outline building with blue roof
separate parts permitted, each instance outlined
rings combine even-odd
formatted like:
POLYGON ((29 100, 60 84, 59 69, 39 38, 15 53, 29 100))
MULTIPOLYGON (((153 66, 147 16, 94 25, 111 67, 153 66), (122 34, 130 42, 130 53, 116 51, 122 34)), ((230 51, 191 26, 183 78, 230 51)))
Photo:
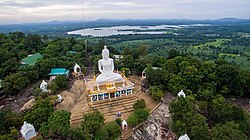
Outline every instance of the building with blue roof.
POLYGON ((69 74, 69 70, 68 70, 65 68, 52 68, 50 73, 48 75, 52 76, 63 75, 68 75, 69 74))

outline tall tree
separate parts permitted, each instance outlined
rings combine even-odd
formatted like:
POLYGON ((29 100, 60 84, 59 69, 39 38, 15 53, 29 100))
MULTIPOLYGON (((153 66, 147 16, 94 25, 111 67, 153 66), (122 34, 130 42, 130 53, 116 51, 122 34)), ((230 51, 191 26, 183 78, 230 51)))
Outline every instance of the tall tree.
POLYGON ((49 117, 48 122, 46 122, 42 123, 40 130, 44 136, 49 137, 47 136, 54 138, 64 138, 68 135, 70 126, 69 119, 70 121, 70 112, 68 112, 64 110, 57 110, 49 117))
POLYGON ((247 140, 247 136, 239 130, 239 124, 235 124, 234 122, 226 122, 226 124, 222 125, 223 124, 218 124, 213 127, 212 130, 212 135, 211 139, 214 140, 247 140))
POLYGON ((41 125, 42 125, 43 122, 47 122, 49 118, 53 112, 54 111, 53 106, 49 98, 45 98, 47 99, 39 99, 36 101, 35 102, 34 107, 29 111, 28 111, 24 117, 24 120, 28 122, 29 123, 33 124, 36 130, 39 130, 41 125))
POLYGON ((104 124, 104 118, 102 114, 98 111, 93 111, 95 112, 84 114, 83 116, 82 127, 85 133, 86 134, 92 136, 90 137, 95 137, 92 135, 96 133, 95 132, 104 124))

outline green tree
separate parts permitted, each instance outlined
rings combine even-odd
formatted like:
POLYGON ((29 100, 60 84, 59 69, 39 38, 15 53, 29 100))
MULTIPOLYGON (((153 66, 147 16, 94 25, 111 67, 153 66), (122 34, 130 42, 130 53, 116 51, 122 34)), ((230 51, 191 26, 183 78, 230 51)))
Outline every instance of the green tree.
POLYGON ((56 83, 55 82, 51 82, 48 86, 48 90, 49 88, 53 94, 54 92, 54 94, 58 92, 60 89, 56 83))
POLYGON ((160 101, 164 94, 162 89, 160 88, 162 87, 156 86, 150 86, 149 91, 151 92, 149 93, 155 101, 160 101))
POLYGON ((183 118, 185 117, 183 116, 187 113, 189 113, 193 114, 194 112, 193 105, 191 102, 190 103, 188 98, 180 97, 175 100, 171 102, 170 107, 170 113, 173 114, 172 117, 173 121, 180 120, 183 118))
POLYGON ((48 122, 43 122, 40 129, 39 129, 42 134, 42 135, 54 137, 66 137, 68 133, 68 129, 70 128, 70 122, 69 124, 70 116, 70 112, 68 112, 64 110, 57 110, 49 117, 48 122))
POLYGON ((69 129, 68 132, 67 139, 72 140, 85 140, 86 139, 83 131, 80 127, 76 127, 76 128, 73 127, 69 129))
POLYGON ((108 122, 110 123, 106 124, 107 132, 108 130, 109 139, 115 139, 121 135, 121 132, 120 127, 115 121, 111 121, 113 122, 108 122))
POLYGON ((45 98, 47 99, 39 99, 36 101, 35 102, 34 107, 29 111, 28 111, 24 117, 24 120, 28 122, 29 123, 33 124, 36 130, 39 130, 41 125, 42 125, 43 122, 47 122, 49 118, 53 112, 54 111, 53 106, 49 98, 45 98))
POLYGON ((30 54, 31 53, 33 49, 35 51, 41 48, 38 47, 41 47, 43 43, 41 39, 41 36, 39 35, 32 34, 28 34, 22 41, 21 43, 24 44, 24 49, 25 47, 28 51, 29 49, 30 54))
POLYGON ((224 97, 220 96, 218 96, 218 97, 212 100, 212 107, 210 112, 211 118, 212 118, 214 122, 219 123, 228 121, 233 120, 233 116, 236 114, 233 113, 232 106, 230 104, 225 101, 224 97))
POLYGON ((68 83, 67 79, 65 75, 60 75, 56 77, 53 81, 53 82, 50 83, 48 87, 52 92, 53 93, 57 93, 58 91, 66 89, 68 85, 68 83))
POLYGON ((175 58, 175 57, 180 55, 180 53, 175 49, 170 49, 170 51, 169 49, 167 53, 168 59, 171 59, 175 58))
POLYGON ((142 122, 146 120, 149 116, 150 114, 149 115, 149 110, 144 108, 145 109, 139 109, 135 110, 135 115, 138 121, 138 122, 142 122))
POLYGON ((133 70, 134 66, 134 61, 135 61, 132 55, 128 55, 124 56, 124 58, 122 60, 124 67, 129 68, 131 70, 133 70))
POLYGON ((223 64, 225 65, 221 65, 217 66, 216 71, 216 76, 218 79, 218 83, 217 90, 223 94, 237 95, 242 96, 243 94, 243 87, 242 89, 243 80, 240 76, 238 68, 232 65, 228 64, 223 64), (221 92, 223 91, 223 87, 224 89, 228 89, 228 93, 221 92))
POLYGON ((154 69, 153 67, 149 66, 146 68, 146 78, 149 84, 153 86, 157 86, 162 85, 162 81, 164 81, 163 72, 160 68, 158 68, 154 69))
POLYGON ((145 56, 146 55, 148 50, 146 45, 142 44, 140 44, 138 48, 139 52, 141 56, 145 56))
POLYGON ((83 115, 82 127, 85 133, 88 134, 92 135, 92 138, 93 136, 98 129, 104 124, 104 118, 102 114, 98 111, 93 111, 95 112, 88 113, 83 115))
POLYGON ((199 139, 205 140, 209 139, 209 131, 208 124, 206 122, 206 118, 199 114, 196 114, 192 116, 189 121, 186 122, 190 127, 186 128, 189 129, 187 128, 191 129, 189 130, 190 138, 193 140, 201 140, 199 139))
POLYGON ((23 76, 19 71, 18 73, 12 74, 7 76, 3 81, 3 88, 5 92, 6 93, 11 95, 15 95, 16 94, 20 91, 24 89, 29 82, 30 82, 28 78, 23 76))
POLYGON ((0 134, 2 134, 9 133, 9 132, 12 127, 16 128, 20 128, 21 127, 23 123, 23 119, 22 118, 18 113, 12 112, 10 111, 12 110, 6 109, 2 110, 1 109, 0 116, 0 127, 1 129, 0 134))
POLYGON ((104 126, 100 128, 96 131, 94 139, 97 140, 108 140, 109 138, 109 134, 106 126, 104 126))
POLYGON ((135 114, 136 113, 133 113, 128 117, 127 122, 129 126, 133 127, 137 125, 139 123, 137 118, 135 114))
POLYGON ((146 108, 146 104, 144 99, 139 99, 141 100, 137 100, 134 104, 133 106, 134 110, 141 109, 142 109, 146 108))
POLYGON ((186 85, 183 84, 185 81, 186 80, 181 77, 181 74, 176 74, 178 75, 174 74, 170 74, 170 77, 168 82, 167 85, 168 90, 175 94, 176 94, 181 90, 187 89, 186 85))
POLYGON ((61 75, 57 76, 54 80, 54 81, 59 88, 62 89, 66 89, 68 85, 68 83, 67 79, 65 75, 61 75))
POLYGON ((1 135, 0 134, 0 139, 3 140, 13 140, 17 139, 18 135, 18 130, 12 127, 10 133, 9 134, 1 135))
POLYGON ((247 140, 247 136, 239 130, 239 124, 237 124, 233 122, 226 122, 226 124, 216 124, 212 129, 212 135, 211 139, 214 140, 247 140))

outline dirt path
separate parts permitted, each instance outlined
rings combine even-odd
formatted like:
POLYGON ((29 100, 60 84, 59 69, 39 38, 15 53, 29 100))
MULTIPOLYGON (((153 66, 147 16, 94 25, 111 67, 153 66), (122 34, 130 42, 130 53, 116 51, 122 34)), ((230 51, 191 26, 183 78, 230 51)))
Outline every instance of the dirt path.
POLYGON ((77 81, 74 81, 70 89, 68 90, 66 90, 59 94, 63 97, 64 101, 56 105, 56 109, 60 110, 64 110, 71 111, 71 110, 77 102, 78 103, 82 98, 82 96, 85 91, 85 87, 84 82, 80 80, 75 80, 77 81))

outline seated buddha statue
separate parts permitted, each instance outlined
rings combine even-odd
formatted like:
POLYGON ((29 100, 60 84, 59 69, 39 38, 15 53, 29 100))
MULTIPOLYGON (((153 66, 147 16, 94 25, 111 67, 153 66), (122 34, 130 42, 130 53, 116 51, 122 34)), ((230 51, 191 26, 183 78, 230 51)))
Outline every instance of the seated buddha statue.
POLYGON ((113 59, 109 58, 109 51, 105 45, 104 48, 102 51, 102 60, 101 58, 98 62, 98 68, 101 73, 101 74, 97 76, 96 81, 98 84, 118 81, 122 81, 122 76, 119 74, 113 72, 114 68, 114 63, 113 59))

